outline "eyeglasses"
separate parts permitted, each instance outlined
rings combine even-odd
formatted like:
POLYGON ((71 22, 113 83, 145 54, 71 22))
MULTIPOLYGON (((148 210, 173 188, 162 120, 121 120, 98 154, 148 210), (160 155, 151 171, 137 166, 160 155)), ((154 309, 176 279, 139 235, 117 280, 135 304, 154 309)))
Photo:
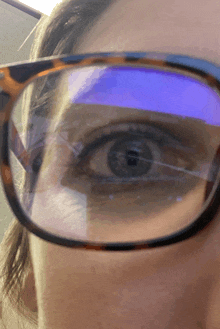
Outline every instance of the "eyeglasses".
POLYGON ((220 130, 220 67, 204 60, 178 55, 145 52, 141 53, 100 53, 62 57, 49 57, 33 62, 19 63, 0 67, 1 155, 1 171, 3 186, 9 203, 17 219, 28 230, 42 239, 60 245, 91 250, 126 251, 165 246, 189 239, 205 228, 214 218, 219 206, 220 130))

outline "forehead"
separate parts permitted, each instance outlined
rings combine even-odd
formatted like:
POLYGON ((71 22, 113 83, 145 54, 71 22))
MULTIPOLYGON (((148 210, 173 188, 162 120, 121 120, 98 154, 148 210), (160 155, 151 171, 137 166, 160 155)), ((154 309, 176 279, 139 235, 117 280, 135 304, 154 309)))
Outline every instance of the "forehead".
POLYGON ((220 7, 216 0, 207 1, 195 0, 188 0, 184 1, 180 0, 172 1, 174 0, 120 0, 113 3, 113 5, 107 9, 84 37, 82 42, 78 47, 76 53, 127 51, 156 51, 190 55, 213 61, 220 64, 219 55, 220 55, 219 40, 220 22, 219 18, 220 14, 220 7))

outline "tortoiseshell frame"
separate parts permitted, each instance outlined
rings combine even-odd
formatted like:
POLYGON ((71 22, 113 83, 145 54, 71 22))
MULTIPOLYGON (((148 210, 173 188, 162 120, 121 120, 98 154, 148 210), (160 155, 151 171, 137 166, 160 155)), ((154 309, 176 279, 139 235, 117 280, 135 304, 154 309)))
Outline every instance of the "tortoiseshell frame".
MULTIPOLYGON (((48 233, 36 226, 25 213, 22 208, 17 197, 13 183, 12 174, 9 161, 8 138, 9 121, 13 106, 23 89, 35 78, 47 75, 49 73, 76 66, 83 66, 101 64, 130 64, 141 65, 154 68, 169 69, 175 70, 184 75, 193 75, 220 93, 220 67, 214 64, 201 59, 181 55, 153 52, 125 52, 121 53, 95 53, 62 57, 56 56, 44 58, 34 62, 22 62, 7 66, 0 67, 0 111, 1 139, 1 153, 0 164, 3 186, 9 203, 15 215, 21 224, 27 228, 32 233, 45 240, 56 244, 73 248, 81 248, 89 250, 110 251, 127 251, 145 249, 159 247, 169 245, 180 242, 194 236, 206 227, 211 222, 218 210, 220 197, 220 190, 219 179, 216 180, 215 187, 207 200, 206 208, 200 212, 193 223, 184 229, 169 236, 151 240, 123 243, 89 243, 82 241, 76 241, 58 237, 48 233)), ((220 159, 220 153, 218 148, 217 154, 217 158, 220 159)), ((25 154, 23 158, 25 163, 25 154)))

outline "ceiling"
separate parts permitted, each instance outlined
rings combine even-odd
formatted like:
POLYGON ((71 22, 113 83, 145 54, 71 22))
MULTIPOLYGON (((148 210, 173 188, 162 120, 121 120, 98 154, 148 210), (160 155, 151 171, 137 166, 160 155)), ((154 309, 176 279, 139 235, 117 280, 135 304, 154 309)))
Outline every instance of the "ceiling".
POLYGON ((33 30, 36 25, 41 17, 41 13, 36 11, 25 5, 24 5, 17 1, 13 0, 0 0, 0 32, 0 65, 15 62, 21 61, 28 60, 31 46, 34 36, 34 32, 33 30), (20 50, 19 49, 27 37, 28 38, 20 50), (33 31, 33 33, 29 36, 30 32, 33 31))

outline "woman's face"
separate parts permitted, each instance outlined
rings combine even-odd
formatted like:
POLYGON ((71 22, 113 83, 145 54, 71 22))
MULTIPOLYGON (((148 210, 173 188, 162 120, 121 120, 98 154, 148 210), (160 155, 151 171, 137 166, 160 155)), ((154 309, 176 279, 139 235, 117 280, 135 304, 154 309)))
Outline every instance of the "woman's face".
MULTIPOLYGON (((142 329, 148 328, 153 329, 200 328, 215 329, 220 328, 220 228, 219 213, 211 225, 195 237, 177 244, 156 249, 131 252, 105 252, 71 249, 46 242, 32 234, 29 235, 31 255, 33 264, 39 317, 39 329, 95 329, 99 328, 142 329)), ((155 51, 189 55, 215 62, 220 65, 220 44, 219 40, 220 30, 220 7, 215 0, 208 1, 194 0, 189 1, 157 0, 119 0, 100 19, 96 25, 90 30, 78 47, 77 53, 136 51, 155 51)), ((44 218, 51 215, 41 208, 44 218)))

